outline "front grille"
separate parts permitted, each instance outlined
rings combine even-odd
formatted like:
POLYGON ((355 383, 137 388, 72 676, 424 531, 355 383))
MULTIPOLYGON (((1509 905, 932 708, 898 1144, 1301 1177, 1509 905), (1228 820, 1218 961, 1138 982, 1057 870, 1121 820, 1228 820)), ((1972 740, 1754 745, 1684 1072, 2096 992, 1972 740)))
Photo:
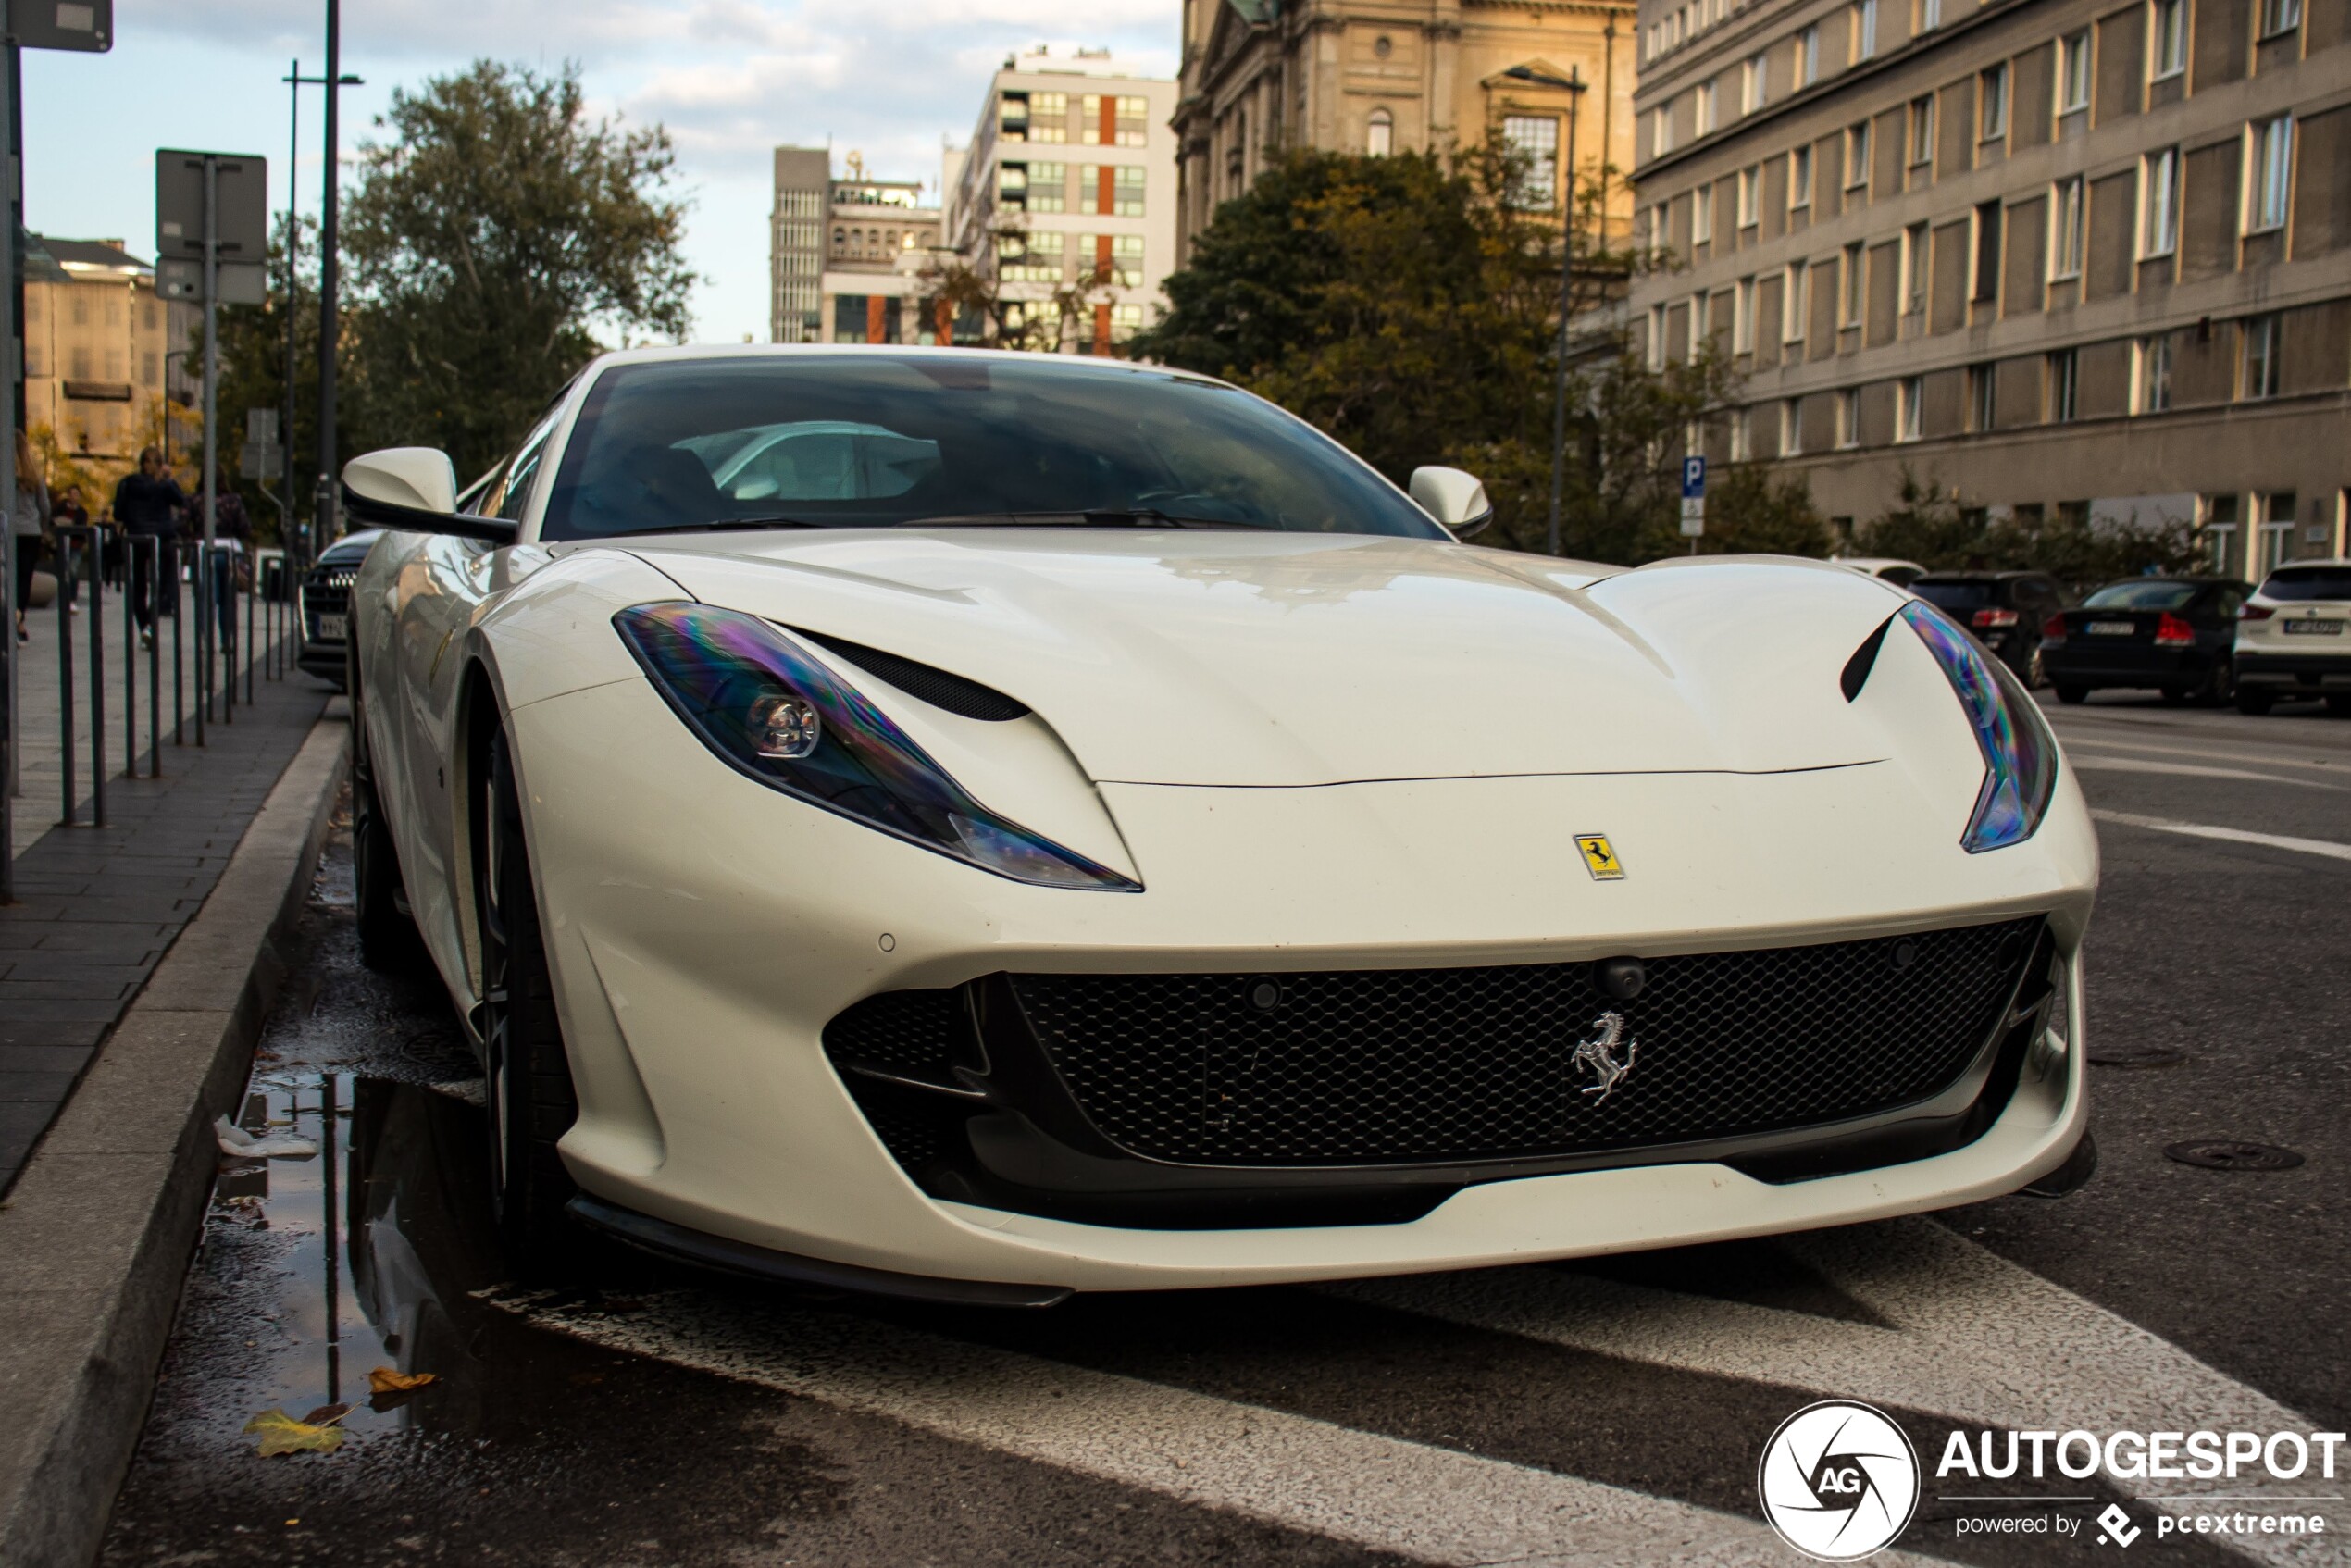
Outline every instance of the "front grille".
POLYGON ((300 591, 302 618, 305 637, 311 641, 318 641, 318 616, 323 614, 347 614, 351 588, 357 575, 357 566, 319 566, 313 569, 304 579, 300 591))
MULTIPOLYGON (((1606 1001, 1586 964, 1246 975, 1016 975, 1006 977, 1037 1043, 1088 1123, 1120 1150, 1157 1162, 1225 1167, 1333 1167, 1544 1158, 1755 1136, 1868 1117, 1924 1101, 1959 1080, 1990 1039, 2040 933, 2038 917, 1900 937, 1648 959, 1648 986, 1630 1002, 1606 1001), (1637 1048, 1631 1072, 1604 1098, 1572 1058, 1612 1010, 1637 1048), (1270 982, 1279 997, 1269 1011, 1252 1005, 1270 982)), ((951 1058, 970 1030, 960 990, 888 992, 850 1008, 825 1031, 827 1052, 842 1067, 860 1060, 900 1076, 952 1084, 951 1058)))

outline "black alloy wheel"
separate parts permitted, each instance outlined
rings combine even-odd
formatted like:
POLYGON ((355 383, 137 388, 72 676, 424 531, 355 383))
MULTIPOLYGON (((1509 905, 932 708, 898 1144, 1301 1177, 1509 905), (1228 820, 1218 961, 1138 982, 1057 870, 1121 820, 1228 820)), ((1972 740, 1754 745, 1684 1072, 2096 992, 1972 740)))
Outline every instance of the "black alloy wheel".
POLYGON ((493 1220, 511 1249, 522 1259, 545 1258, 560 1238, 563 1209, 576 1190, 554 1146, 578 1117, 577 1101, 555 1007, 508 742, 503 728, 492 737, 481 778, 476 829, 476 890, 482 968, 482 1000, 477 1015, 483 1039, 486 1114, 493 1220))
POLYGON ((2230 703, 2234 694, 2235 686, 2233 657, 2224 653, 2216 660, 2200 696, 2205 701, 2216 706, 2224 706, 2230 703))

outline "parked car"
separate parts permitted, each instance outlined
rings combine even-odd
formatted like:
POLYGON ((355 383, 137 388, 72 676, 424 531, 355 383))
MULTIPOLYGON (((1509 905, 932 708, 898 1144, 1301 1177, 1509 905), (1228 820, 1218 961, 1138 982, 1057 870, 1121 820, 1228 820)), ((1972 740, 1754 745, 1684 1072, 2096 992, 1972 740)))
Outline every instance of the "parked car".
POLYGON ((2031 690, 2044 684, 2040 630, 2050 617, 2068 606, 2071 597, 2054 578, 2034 571, 1988 571, 1931 572, 1909 582, 1909 591, 1937 606, 1968 629, 2031 690))
POLYGON ((363 956, 422 940, 483 1064, 491 1209, 525 1249, 580 1218, 649 1249, 757 1274, 953 1300, 1042 1305, 1076 1289, 1167 1288, 1477 1266, 1813 1227, 1955 1204, 2088 1171, 2077 957, 2097 880, 2089 814, 2036 703, 1941 612, 1885 583, 1812 561, 1545 563, 1459 542, 1489 511, 1474 476, 1426 467, 1402 490, 1282 409, 1211 378, 1076 355, 795 345, 624 351, 596 359, 472 496, 440 451, 405 447, 358 457, 342 473, 351 515, 388 529, 351 589, 356 915, 363 956), (746 435, 790 460, 732 465, 746 435))
POLYGON ((367 528, 346 535, 325 550, 304 579, 299 590, 301 637, 297 666, 341 690, 346 685, 348 597, 352 582, 381 530, 367 528))
POLYGON ((2335 559, 2283 565, 2270 572, 2240 612, 2234 639, 2235 700, 2240 712, 2257 715, 2268 712, 2277 700, 2300 696, 2323 697, 2331 712, 2351 715, 2351 559, 2335 559))
POLYGON ((1907 587, 1926 573, 1926 568, 1917 563, 1897 558, 1832 556, 1833 563, 1847 569, 1887 581, 1897 587, 1907 587))
POLYGON ((2049 616, 2042 627, 2040 651, 2044 669, 2060 703, 2079 703, 2094 690, 2121 688, 2157 689, 2166 701, 2227 701, 2233 689, 2233 647, 2240 608, 2253 591, 2251 584, 2228 577, 2131 578, 2099 587, 2078 606, 2049 616))

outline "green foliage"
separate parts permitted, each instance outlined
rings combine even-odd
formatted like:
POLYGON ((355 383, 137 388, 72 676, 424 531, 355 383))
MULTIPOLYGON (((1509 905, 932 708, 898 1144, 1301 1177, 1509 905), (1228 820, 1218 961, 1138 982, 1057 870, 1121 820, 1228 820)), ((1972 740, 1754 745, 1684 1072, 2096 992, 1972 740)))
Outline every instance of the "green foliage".
POLYGON ((2120 578, 2154 573, 2190 573, 2206 566, 2201 531, 2190 522, 2133 520, 2093 528, 2086 516, 2060 510, 2054 517, 2034 512, 1994 517, 1984 508, 1964 508, 1953 494, 1905 467, 1897 506, 1863 529, 1858 542, 1867 554, 1908 558, 1933 569, 2030 569, 2046 572, 2080 591, 2120 578))
POLYGON ((669 195, 675 163, 666 131, 587 121, 577 66, 550 77, 485 59, 461 74, 430 80, 417 92, 397 91, 383 120, 392 139, 361 146, 362 175, 347 205, 344 238, 353 297, 352 341, 346 345, 360 444, 431 444, 449 450, 463 481, 494 462, 562 384, 598 351, 597 327, 681 338, 688 327, 687 296, 694 279, 679 255, 685 205, 669 195))
POLYGON ((1775 478, 1766 466, 1749 463, 1727 467, 1717 479, 1710 479, 1705 536, 1699 541, 1700 554, 1771 554, 1820 558, 1831 554, 1832 541, 1826 521, 1811 502, 1808 484, 1799 477, 1775 478))

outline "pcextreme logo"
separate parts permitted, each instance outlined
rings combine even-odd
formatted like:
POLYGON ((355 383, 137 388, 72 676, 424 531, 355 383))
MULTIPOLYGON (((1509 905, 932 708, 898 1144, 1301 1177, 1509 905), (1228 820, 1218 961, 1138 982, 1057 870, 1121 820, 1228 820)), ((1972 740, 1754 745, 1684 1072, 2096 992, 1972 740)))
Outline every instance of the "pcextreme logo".
POLYGON ((1759 1496, 1766 1520, 1790 1547, 1819 1561, 1846 1562, 1865 1558, 1887 1547, 1909 1525, 1920 1498, 1922 1471, 1915 1449, 1900 1427, 1877 1409, 1852 1400, 1825 1400, 1802 1408, 1781 1424, 1765 1446, 1758 1475, 1759 1496))

